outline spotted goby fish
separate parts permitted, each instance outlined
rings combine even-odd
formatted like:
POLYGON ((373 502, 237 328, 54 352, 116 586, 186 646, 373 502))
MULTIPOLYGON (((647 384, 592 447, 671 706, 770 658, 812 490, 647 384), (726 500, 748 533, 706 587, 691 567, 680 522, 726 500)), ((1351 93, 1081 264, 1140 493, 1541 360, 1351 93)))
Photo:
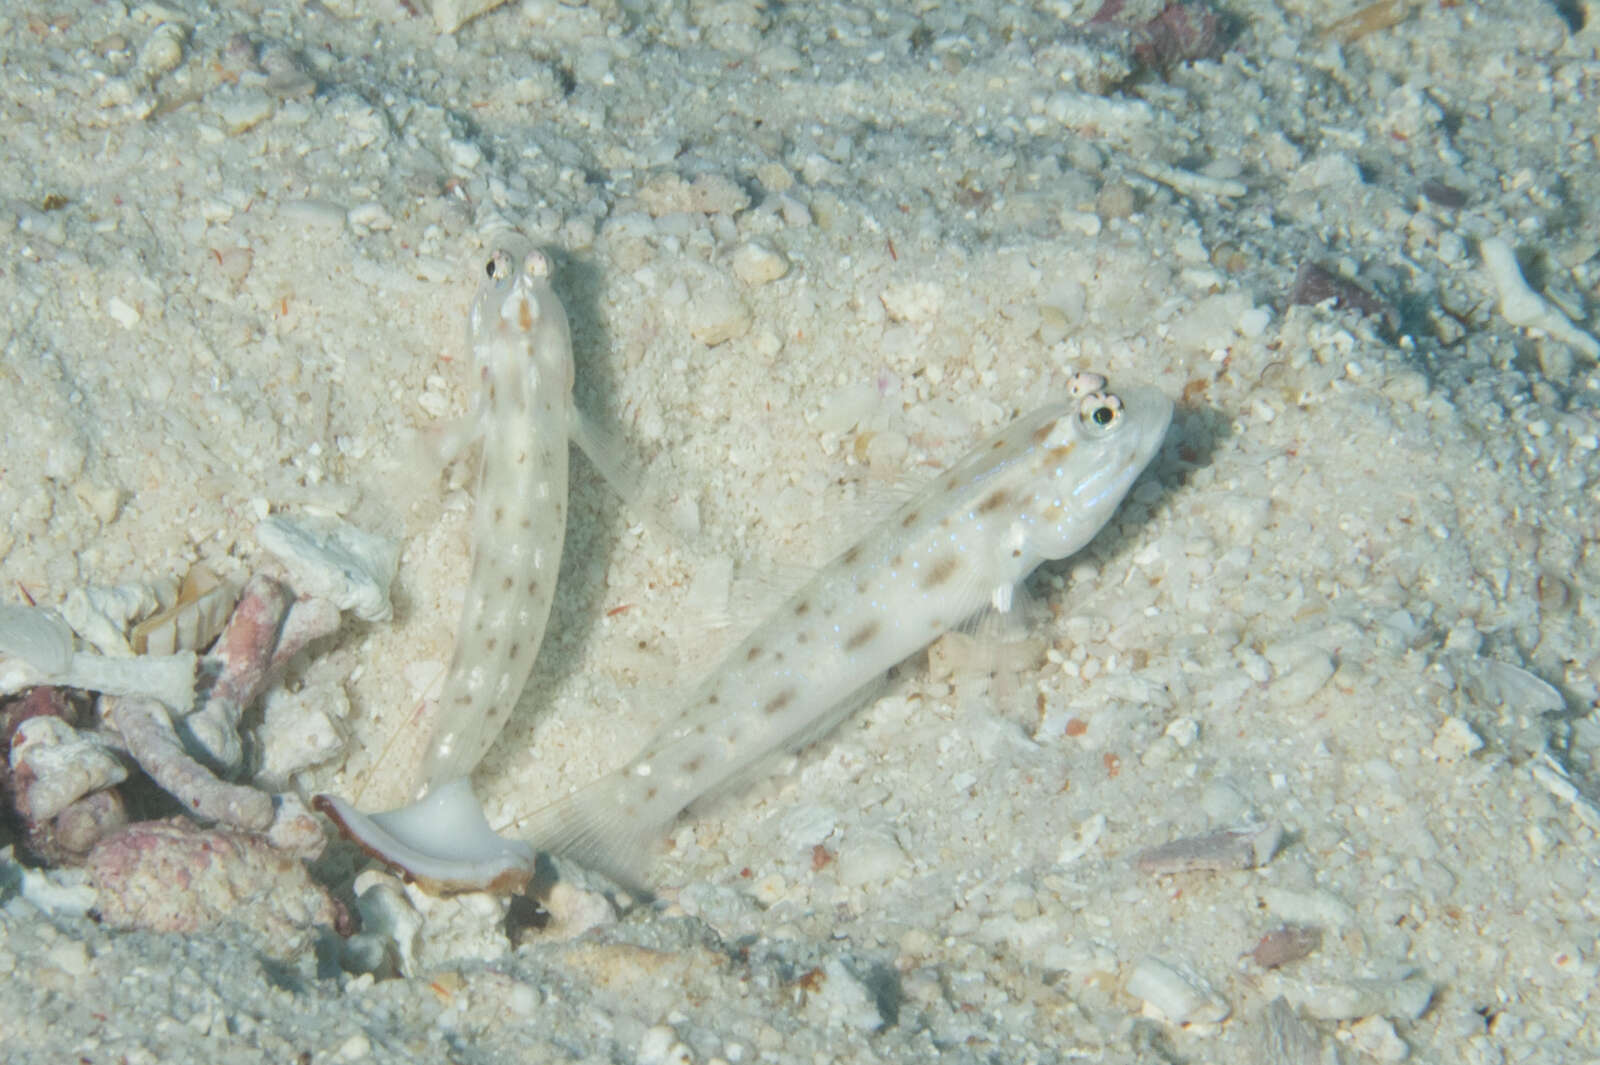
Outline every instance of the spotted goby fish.
POLYGON ((651 847, 690 804, 740 776, 766 756, 818 736, 850 710, 887 670, 987 607, 1008 608, 1014 588, 1041 563, 1077 553, 1104 526, 1163 440, 1173 412, 1169 399, 1151 389, 1111 395, 1098 375, 1078 374, 1065 399, 1033 411, 983 443, 826 566, 721 661, 665 726, 630 761, 573 794, 532 814, 520 828, 533 845, 602 871, 628 886, 642 885, 651 847))
POLYGON ((472 527, 472 565, 452 661, 430 720, 431 732, 413 791, 414 804, 385 814, 366 816, 337 796, 318 796, 317 805, 368 851, 440 891, 476 887, 483 879, 518 881, 522 849, 482 845, 492 838, 467 779, 504 728, 533 668, 551 609, 567 519, 569 438, 588 449, 597 445, 572 402, 574 367, 567 315, 551 287, 551 261, 518 238, 504 238, 488 259, 469 316, 470 347, 479 379, 476 407, 465 429, 481 442, 481 461, 472 527), (434 833, 443 811, 446 828, 434 833))

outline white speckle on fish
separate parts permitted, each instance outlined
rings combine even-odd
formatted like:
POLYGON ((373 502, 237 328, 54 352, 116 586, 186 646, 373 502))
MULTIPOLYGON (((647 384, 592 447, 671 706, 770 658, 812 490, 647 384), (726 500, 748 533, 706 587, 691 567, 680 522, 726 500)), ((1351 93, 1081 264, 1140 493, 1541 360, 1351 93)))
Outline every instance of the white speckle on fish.
POLYGON ((558 803, 535 812, 526 821, 533 844, 637 884, 650 846, 686 807, 774 752, 819 735, 890 667, 985 608, 1008 609, 1013 590, 1041 561, 1066 557, 1084 547, 1103 526, 1159 447, 1171 418, 1171 401, 1151 390, 1131 392, 1124 401, 1103 391, 1103 378, 1080 373, 1067 399, 1034 411, 981 445, 827 566, 720 662, 668 724, 631 761, 558 803))
POLYGON ((550 284, 551 266, 544 254, 513 242, 492 253, 471 311, 469 328, 474 364, 481 378, 476 416, 482 454, 472 533, 472 569, 453 658, 433 717, 433 731, 419 775, 418 795, 471 772, 503 729, 533 667, 550 612, 565 530, 574 369, 567 317, 550 284))

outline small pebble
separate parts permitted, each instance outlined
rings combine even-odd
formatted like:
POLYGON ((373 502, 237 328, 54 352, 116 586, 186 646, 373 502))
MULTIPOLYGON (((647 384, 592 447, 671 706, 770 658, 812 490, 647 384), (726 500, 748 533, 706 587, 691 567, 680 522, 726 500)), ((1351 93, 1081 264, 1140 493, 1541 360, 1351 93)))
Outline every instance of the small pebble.
POLYGON ((220 87, 206 97, 206 103, 229 135, 240 135, 270 118, 277 109, 277 99, 262 89, 235 85, 220 87))
POLYGON ((1332 677, 1335 671, 1335 665, 1331 657, 1321 652, 1308 652, 1292 661, 1271 683, 1270 689, 1276 701, 1282 706, 1291 707, 1303 704, 1319 691, 1332 677))
POLYGON ((1470 756, 1484 747, 1484 742, 1467 722, 1457 717, 1448 717, 1440 726, 1434 736, 1430 749, 1434 756, 1443 762, 1454 762, 1470 756))
POLYGON ((1321 930, 1313 927, 1285 925, 1262 936, 1249 955, 1256 964, 1265 969, 1274 969, 1308 956, 1320 946, 1322 938, 1321 930))
POLYGON ((310 95, 316 88, 316 81, 305 69, 296 53, 288 48, 276 44, 264 46, 261 52, 259 62, 261 69, 268 76, 267 91, 280 98, 291 98, 310 95))
POLYGON ((854 833, 840 848, 835 867, 840 882, 846 886, 862 888, 889 882, 897 877, 908 861, 905 851, 894 838, 885 834, 870 832, 854 833))
POLYGON ((364 935, 374 937, 389 945, 398 961, 401 973, 409 975, 418 972, 418 954, 421 948, 422 917, 408 899, 400 881, 388 873, 370 870, 358 875, 352 885, 364 935))
POLYGON ((647 1030, 642 1037, 635 1057, 636 1065, 692 1065, 694 1058, 686 1045, 678 1040, 677 1033, 668 1025, 657 1025, 647 1030))
POLYGON ((562 878, 553 884, 542 902, 551 920, 543 932, 544 937, 556 939, 572 939, 598 927, 615 924, 617 920, 617 910, 603 893, 571 879, 562 878))
POLYGON ((688 328, 692 337, 711 348, 742 336, 750 330, 752 316, 740 297, 734 291, 713 284, 696 293, 689 310, 688 328))
POLYGON ((171 22, 158 24, 151 32, 141 49, 137 62, 138 71, 147 79, 152 81, 176 68, 183 60, 184 44, 188 34, 182 26, 171 22))
POLYGON ((1426 179, 1421 186, 1421 191, 1426 198, 1437 205, 1451 209, 1458 209, 1467 205, 1469 198, 1467 193, 1436 179, 1426 179))
POLYGON ((763 242, 753 241, 740 246, 733 254, 731 264, 734 275, 746 284, 754 287, 782 278, 789 271, 789 263, 786 257, 763 242))
POLYGON ((878 1031, 886 1022, 870 988, 840 958, 831 958, 811 980, 807 998, 807 1011, 818 1014, 826 1025, 866 1032, 878 1031))
POLYGON ((1381 1016, 1369 1016, 1350 1026, 1351 1045, 1363 1054, 1379 1062, 1396 1063, 1404 1061, 1409 1056, 1410 1048, 1398 1034, 1392 1022, 1381 1016))

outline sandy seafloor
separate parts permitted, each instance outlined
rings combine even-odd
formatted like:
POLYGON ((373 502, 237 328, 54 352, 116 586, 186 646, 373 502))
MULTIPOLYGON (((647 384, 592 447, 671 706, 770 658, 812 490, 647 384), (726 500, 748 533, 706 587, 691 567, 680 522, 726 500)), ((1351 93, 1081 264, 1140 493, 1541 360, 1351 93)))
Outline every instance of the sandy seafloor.
POLYGON ((1402 22, 1343 45, 1321 31, 1356 5, 1232 0, 1235 35, 1221 59, 1137 70, 1126 33, 1086 27, 1097 3, 511 3, 446 36, 407 3, 64 3, 0 13, 0 396, 0 581, 51 604, 79 585, 172 579, 198 560, 233 578, 270 564, 252 533, 263 513, 333 512, 403 542, 392 624, 350 624, 302 668, 348 691, 348 754, 297 779, 379 807, 396 799, 418 753, 402 724, 448 656, 467 566, 470 469, 429 467, 424 430, 469 409, 463 320, 493 227, 515 225, 554 253, 576 337, 580 398, 645 469, 650 505, 629 510, 576 459, 569 539, 551 632, 516 719, 476 776, 495 820, 531 809, 622 761, 764 601, 845 544, 860 520, 1085 369, 1163 389, 1180 404, 1166 448, 1093 547, 1030 581, 1041 659, 1002 679, 911 659, 879 698, 814 747, 681 824, 653 864, 661 901, 573 939, 506 940, 490 900, 425 901, 411 976, 376 981, 301 954, 272 959, 244 932, 112 932, 85 916, 43 915, 7 881, 0 917, 0 1057, 7 1062, 1307 1061, 1590 1062, 1600 1059, 1600 816, 1596 366, 1574 346, 1508 323, 1478 253, 1486 237, 1515 247, 1532 284, 1582 326, 1596 320, 1600 14, 1593 3, 1416 2, 1402 22), (1282 846, 1261 868, 1147 876, 1131 860, 1148 845, 1250 822, 1282 826, 1282 846), (1303 261, 1354 277, 1389 306, 1388 317, 1286 300, 1303 261), (1321 927, 1317 951, 1270 972, 1244 955, 1284 923, 1321 927), (1186 1017, 1163 1016, 1129 989, 1153 958, 1193 991, 1186 1017))

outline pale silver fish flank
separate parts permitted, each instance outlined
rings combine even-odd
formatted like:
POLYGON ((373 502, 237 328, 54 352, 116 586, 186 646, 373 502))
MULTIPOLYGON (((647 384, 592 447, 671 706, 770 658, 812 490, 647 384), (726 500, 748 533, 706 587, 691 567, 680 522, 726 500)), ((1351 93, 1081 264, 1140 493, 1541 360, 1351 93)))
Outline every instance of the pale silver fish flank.
POLYGON ((574 794, 529 816, 523 824, 532 843, 632 885, 641 884, 650 849, 685 808, 777 751, 816 737, 855 707, 857 697, 893 666, 985 608, 1008 609, 1015 588, 1038 564, 1080 551, 1104 526, 1141 472, 1157 453, 1171 419, 1172 404, 1157 391, 1141 390, 1111 396, 1098 375, 1079 374, 1066 398, 1023 417, 978 447, 828 565, 723 659, 664 728, 629 762, 574 794))

